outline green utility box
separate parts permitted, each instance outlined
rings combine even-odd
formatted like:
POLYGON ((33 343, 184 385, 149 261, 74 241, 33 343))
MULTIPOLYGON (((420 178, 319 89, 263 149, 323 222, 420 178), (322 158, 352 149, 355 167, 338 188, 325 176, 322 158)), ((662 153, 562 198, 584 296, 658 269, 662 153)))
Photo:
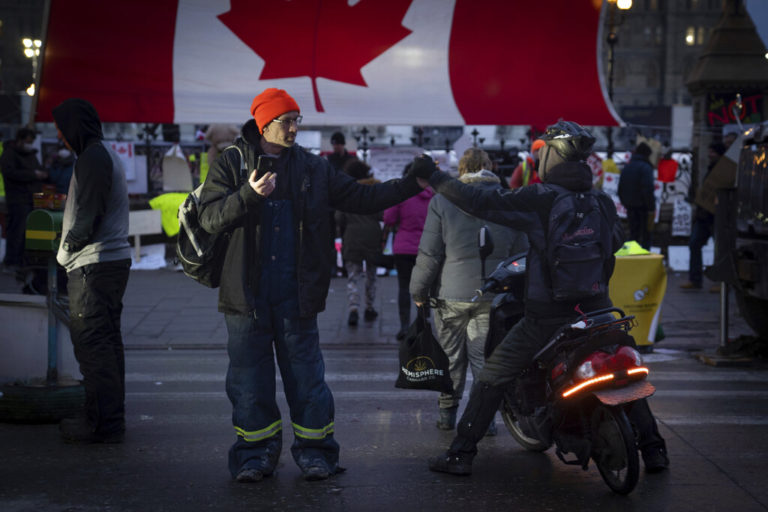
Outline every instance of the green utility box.
POLYGON ((28 215, 26 225, 26 235, 25 246, 26 250, 56 252, 59 247, 62 228, 63 216, 63 212, 43 209, 35 209, 28 215))

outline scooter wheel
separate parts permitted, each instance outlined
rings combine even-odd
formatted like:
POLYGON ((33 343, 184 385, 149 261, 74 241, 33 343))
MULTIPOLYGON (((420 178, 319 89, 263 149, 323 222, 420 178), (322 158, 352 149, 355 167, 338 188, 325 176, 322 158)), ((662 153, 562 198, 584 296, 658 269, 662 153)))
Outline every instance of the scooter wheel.
POLYGON ((509 431, 515 440, 523 447, 527 450, 537 452, 544 452, 552 445, 543 442, 536 438, 531 437, 526 434, 521 426, 520 421, 515 415, 510 406, 507 398, 505 398, 500 409, 502 418, 509 431))
POLYGON ((610 407, 601 404, 596 406, 592 414, 591 422, 592 438, 592 456, 605 483, 616 493, 625 495, 631 492, 637 484, 639 473, 639 459, 634 434, 624 411, 620 408, 610 407))

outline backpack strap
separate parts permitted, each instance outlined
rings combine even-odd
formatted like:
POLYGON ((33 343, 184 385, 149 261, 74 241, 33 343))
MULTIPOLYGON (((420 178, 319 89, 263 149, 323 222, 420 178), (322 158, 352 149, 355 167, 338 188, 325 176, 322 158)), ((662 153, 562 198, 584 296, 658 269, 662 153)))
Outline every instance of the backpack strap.
POLYGON ((223 152, 233 148, 236 149, 239 155, 241 164, 240 167, 240 185, 247 179, 248 172, 247 167, 247 162, 240 147, 236 145, 231 145, 227 147, 221 152, 223 152))

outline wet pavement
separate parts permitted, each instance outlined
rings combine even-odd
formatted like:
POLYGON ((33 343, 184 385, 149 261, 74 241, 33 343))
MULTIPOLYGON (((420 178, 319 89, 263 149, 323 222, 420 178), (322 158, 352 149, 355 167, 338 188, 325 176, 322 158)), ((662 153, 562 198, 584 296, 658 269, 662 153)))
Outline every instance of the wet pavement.
MULTIPOLYGON (((671 274, 661 322, 666 336, 647 357, 658 393, 650 400, 673 460, 669 471, 656 475, 641 474, 637 489, 626 498, 612 494, 593 465, 586 471, 562 464, 551 450, 542 454, 527 452, 515 443, 498 416, 499 436, 482 440, 471 477, 456 477, 428 472, 425 460, 448 446, 453 434, 436 429, 437 407, 436 393, 395 389, 397 313, 395 277, 381 277, 377 299, 378 320, 353 327, 346 326, 345 279, 333 279, 327 310, 319 319, 329 383, 336 401, 336 437, 342 446, 341 463, 349 471, 323 482, 304 482, 290 455, 291 433, 283 432, 284 448, 276 474, 257 484, 232 483, 225 466, 228 447, 236 439, 230 423, 230 407, 224 392, 226 330, 216 308, 216 291, 199 286, 175 270, 132 271, 125 300, 126 385, 127 435, 123 445, 71 446, 60 442, 56 425, 0 424, 0 511, 75 511, 318 510, 322 511, 519 510, 603 510, 748 511, 768 509, 768 491, 763 483, 768 470, 768 442, 764 434, 768 419, 768 367, 758 360, 745 367, 711 367, 691 356, 698 351, 714 351, 719 343, 719 298, 716 293, 683 291, 677 286, 684 276, 671 274)), ((731 337, 749 332, 733 303, 729 321, 731 337)), ((15 291, 16 284, 0 275, 0 292, 15 291)), ((289 415, 282 391, 277 394, 284 420, 289 415)))

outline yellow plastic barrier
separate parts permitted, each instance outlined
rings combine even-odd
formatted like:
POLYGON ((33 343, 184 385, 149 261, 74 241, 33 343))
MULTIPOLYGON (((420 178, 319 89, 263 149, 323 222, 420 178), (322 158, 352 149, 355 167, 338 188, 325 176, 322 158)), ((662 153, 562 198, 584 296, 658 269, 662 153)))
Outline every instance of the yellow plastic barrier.
POLYGON ((624 248, 617 253, 616 264, 613 275, 609 284, 609 293, 614 306, 621 308, 628 315, 635 315, 637 325, 630 331, 638 345, 653 345, 660 319, 662 302, 666 291, 667 278, 662 255, 649 253, 632 241, 628 248, 626 243, 624 248), (631 244, 637 245, 643 253, 631 252, 637 250, 631 244), (625 255, 619 254, 626 250, 625 255))

